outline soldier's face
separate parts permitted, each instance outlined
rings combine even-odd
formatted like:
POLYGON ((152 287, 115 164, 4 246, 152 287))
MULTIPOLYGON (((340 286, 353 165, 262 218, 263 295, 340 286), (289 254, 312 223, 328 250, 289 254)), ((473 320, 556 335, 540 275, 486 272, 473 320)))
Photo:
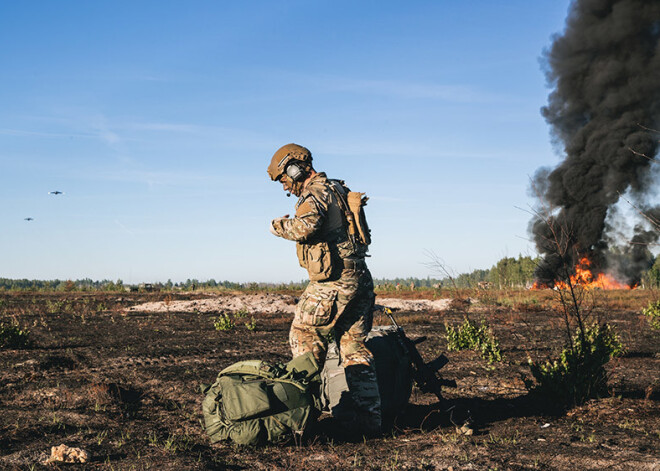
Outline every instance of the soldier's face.
POLYGON ((284 176, 279 180, 282 185, 285 192, 293 194, 299 197, 302 193, 303 186, 301 182, 296 183, 287 176, 284 176))
POLYGON ((284 192, 291 192, 292 190, 289 178, 287 176, 283 176, 280 180, 280 183, 282 184, 284 192))

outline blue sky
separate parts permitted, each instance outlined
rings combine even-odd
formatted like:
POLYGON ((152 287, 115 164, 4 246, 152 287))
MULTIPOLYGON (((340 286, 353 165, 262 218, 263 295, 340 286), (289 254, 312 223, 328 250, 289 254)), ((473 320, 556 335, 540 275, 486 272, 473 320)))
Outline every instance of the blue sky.
POLYGON ((519 1, 305 1, 202 2, 130 1, 0 2, 0 243, 0 278, 121 279, 128 282, 198 279, 287 282, 306 278, 296 261, 294 244, 269 234, 269 220, 291 212, 294 202, 264 172, 276 148, 293 141, 311 149, 317 169, 370 196, 367 213, 373 236, 369 264, 375 277, 439 276, 427 266, 431 250, 455 273, 489 267, 503 256, 535 255, 533 244, 527 240, 529 178, 539 166, 554 166, 561 157, 552 149, 548 127, 538 111, 547 101, 548 90, 540 60, 553 35, 562 31, 569 2, 562 0, 519 1), (51 190, 65 191, 63 196, 48 195, 51 190))

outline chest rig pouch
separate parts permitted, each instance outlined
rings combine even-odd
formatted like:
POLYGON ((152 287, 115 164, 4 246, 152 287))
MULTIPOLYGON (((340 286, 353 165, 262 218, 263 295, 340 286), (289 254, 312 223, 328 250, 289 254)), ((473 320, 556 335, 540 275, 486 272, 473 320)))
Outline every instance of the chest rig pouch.
POLYGON ((307 269, 310 281, 324 281, 330 278, 333 270, 332 257, 331 251, 328 242, 323 241, 313 244, 296 243, 296 251, 300 266, 307 269))

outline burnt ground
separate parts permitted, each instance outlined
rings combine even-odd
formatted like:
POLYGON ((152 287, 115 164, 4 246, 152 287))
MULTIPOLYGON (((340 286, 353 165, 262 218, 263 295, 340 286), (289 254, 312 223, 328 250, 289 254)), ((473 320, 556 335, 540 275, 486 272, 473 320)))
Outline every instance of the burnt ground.
MULTIPOLYGON (((456 380, 458 388, 445 390, 445 396, 473 416, 475 431, 471 436, 460 433, 432 396, 415 390, 407 410, 397 419, 394 429, 384 437, 352 442, 322 427, 302 441, 288 445, 248 448, 225 444, 210 445, 202 429, 200 383, 211 383, 221 369, 241 359, 289 360, 287 337, 291 314, 250 313, 238 319, 233 331, 215 331, 210 312, 126 312, 126 308, 148 301, 191 299, 192 294, 26 293, 0 293, 0 317, 29 329, 32 343, 28 348, 0 350, 0 469, 148 469, 161 470, 206 469, 454 469, 632 469, 660 470, 660 333, 652 331, 639 310, 658 294, 642 290, 628 293, 602 293, 594 314, 615 325, 628 352, 608 365, 611 395, 561 413, 528 397, 520 375, 528 374, 527 357, 546 358, 562 346, 565 336, 552 292, 491 292, 478 294, 480 301, 471 305, 458 303, 441 312, 398 312, 398 319, 410 337, 427 336, 419 351, 428 360, 447 350, 444 323, 459 324, 466 314, 476 320, 486 318, 499 340, 505 360, 490 366, 473 351, 447 352, 450 362, 442 371, 443 378, 456 380), (62 444, 84 448, 92 455, 86 465, 42 465, 53 446, 62 444), (254 332, 243 325, 253 314, 257 326, 254 332)), ((439 297, 438 292, 395 293, 403 297, 439 297)), ((376 323, 388 324, 385 318, 376 318, 376 323)))

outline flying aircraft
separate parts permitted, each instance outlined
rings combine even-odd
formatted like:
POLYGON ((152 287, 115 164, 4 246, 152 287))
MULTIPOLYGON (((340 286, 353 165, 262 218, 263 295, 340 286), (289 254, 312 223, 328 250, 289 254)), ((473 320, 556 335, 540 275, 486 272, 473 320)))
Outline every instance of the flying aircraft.
POLYGON ((31 221, 34 219, 31 217, 27 217, 23 219, 26 221, 31 221))
POLYGON ((64 194, 64 193, 58 190, 54 190, 56 191, 50 191, 49 194, 57 195, 64 194))

